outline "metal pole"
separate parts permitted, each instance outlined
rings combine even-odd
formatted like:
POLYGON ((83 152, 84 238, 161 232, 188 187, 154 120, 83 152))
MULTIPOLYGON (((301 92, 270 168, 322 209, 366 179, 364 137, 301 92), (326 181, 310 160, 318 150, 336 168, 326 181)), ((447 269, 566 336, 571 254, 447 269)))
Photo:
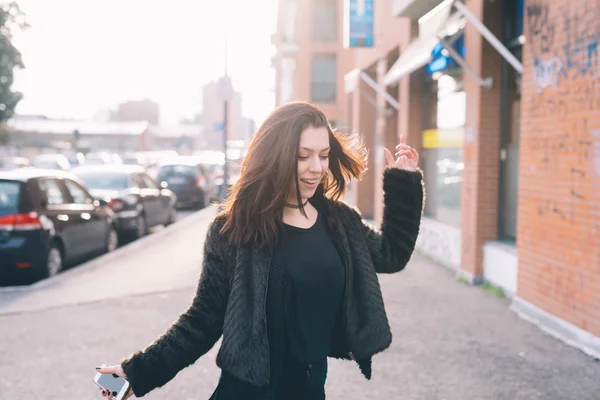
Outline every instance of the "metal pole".
POLYGON ((474 26, 487 40, 513 67, 517 71, 522 75, 523 68, 522 64, 496 37, 482 22, 469 11, 465 4, 458 0, 455 0, 454 5, 458 11, 466 17, 474 26))
POLYGON ((463 59, 454 49, 451 44, 442 37, 438 35, 438 38, 444 47, 449 53, 452 57, 459 65, 476 79, 480 85, 488 89, 493 87, 493 78, 490 77, 484 78, 481 77, 471 69, 463 59))
POLYGON ((223 92, 224 96, 223 101, 224 101, 223 108, 223 149, 224 155, 223 178, 223 188, 222 199, 225 200, 228 187, 228 169, 227 154, 228 146, 227 148, 228 126, 228 113, 229 103, 228 105, 230 87, 228 73, 228 33, 226 28, 225 35, 225 43, 224 66, 224 81, 223 79, 224 88, 223 92))
POLYGON ((226 98, 224 101, 224 108, 223 113, 224 117, 223 124, 223 145, 225 157, 224 162, 224 174, 223 181, 224 191, 228 190, 227 189, 228 183, 228 171, 227 152, 228 121, 228 101, 226 98))
POLYGON ((380 86, 368 75, 362 71, 361 71, 359 75, 361 79, 362 79, 374 90, 384 97, 387 102, 399 112, 400 106, 399 102, 388 93, 385 89, 380 86))

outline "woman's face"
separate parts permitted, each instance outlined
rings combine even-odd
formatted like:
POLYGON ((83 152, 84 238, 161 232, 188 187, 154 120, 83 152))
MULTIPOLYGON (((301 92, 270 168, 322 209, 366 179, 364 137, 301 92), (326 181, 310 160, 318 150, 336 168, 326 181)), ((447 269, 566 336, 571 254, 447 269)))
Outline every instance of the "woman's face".
MULTIPOLYGON (((309 127, 301 133, 299 145, 298 160, 298 185, 300 189, 300 196, 303 202, 312 197, 316 190, 322 179, 327 173, 329 165, 329 155, 330 147, 328 131, 326 127, 321 127, 317 128, 309 127)), ((296 201, 295 189, 291 197, 292 201, 296 201)))

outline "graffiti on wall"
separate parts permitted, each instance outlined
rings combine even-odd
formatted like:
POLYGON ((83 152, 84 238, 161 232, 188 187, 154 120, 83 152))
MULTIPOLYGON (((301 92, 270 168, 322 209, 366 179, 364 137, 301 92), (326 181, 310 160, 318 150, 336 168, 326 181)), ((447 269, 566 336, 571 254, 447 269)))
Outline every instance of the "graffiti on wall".
POLYGON ((581 207, 586 208, 586 202, 594 201, 590 195, 590 181, 600 179, 600 135, 591 129, 588 119, 600 113, 600 79, 598 47, 600 36, 600 0, 591 0, 580 3, 576 8, 570 1, 563 7, 553 7, 552 12, 547 1, 534 0, 528 3, 526 10, 526 22, 529 28, 528 43, 534 59, 533 72, 537 93, 531 93, 528 113, 536 122, 528 125, 530 146, 536 161, 534 165, 536 173, 544 175, 546 179, 555 179, 568 184, 568 192, 559 196, 541 196, 538 203, 537 212, 541 217, 552 216, 572 224, 580 223, 581 207))
POLYGON ((557 88, 562 80, 574 79, 580 76, 596 76, 599 71, 599 59, 598 48, 600 40, 600 2, 588 1, 575 11, 571 10, 572 5, 570 1, 564 8, 554 11, 551 15, 549 5, 538 1, 529 3, 526 9, 526 16, 534 59, 534 78, 538 94, 548 87, 557 88))
POLYGON ((587 120, 584 119, 581 123, 574 123, 567 126, 568 131, 554 135, 546 135, 544 130, 540 128, 533 128, 529 147, 534 153, 539 155, 535 164, 536 171, 544 174, 557 181, 563 180, 568 181, 568 191, 565 196, 557 196, 543 197, 538 200, 537 211, 539 216, 546 216, 553 215, 570 224, 582 224, 581 220, 577 218, 577 212, 588 199, 587 190, 588 166, 595 164, 595 147, 599 142, 587 138, 587 120))
POLYGON ((527 44, 524 48, 534 67, 523 75, 532 88, 523 92, 523 135, 520 140, 527 167, 522 169, 522 174, 526 179, 522 192, 528 199, 522 209, 526 217, 521 229, 528 234, 521 237, 536 244, 536 256, 543 254, 537 268, 536 287, 540 295, 556 299, 571 307, 585 310, 592 301, 596 307, 600 298, 585 282, 591 269, 600 271, 600 218, 598 213, 600 178, 600 131, 597 124, 600 114, 600 0, 563 1, 543 0, 527 0, 524 22, 527 28, 527 44))

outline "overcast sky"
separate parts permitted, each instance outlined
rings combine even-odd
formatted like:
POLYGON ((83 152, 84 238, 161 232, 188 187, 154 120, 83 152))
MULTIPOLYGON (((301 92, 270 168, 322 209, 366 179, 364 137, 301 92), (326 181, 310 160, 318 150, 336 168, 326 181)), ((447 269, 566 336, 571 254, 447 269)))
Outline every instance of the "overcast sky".
POLYGON ((89 118, 102 108, 115 108, 118 103, 131 99, 151 98, 160 104, 162 124, 173 124, 181 118, 191 116, 201 110, 201 88, 204 83, 217 79, 223 74, 225 31, 229 31, 229 71, 236 89, 242 92, 244 113, 259 123, 274 106, 274 73, 270 65, 273 52, 270 38, 276 27, 276 0, 173 0, 167 1, 149 0, 18 0, 32 28, 15 34, 14 43, 22 53, 26 69, 17 73, 14 88, 25 94, 16 112, 42 114, 54 117, 89 118))

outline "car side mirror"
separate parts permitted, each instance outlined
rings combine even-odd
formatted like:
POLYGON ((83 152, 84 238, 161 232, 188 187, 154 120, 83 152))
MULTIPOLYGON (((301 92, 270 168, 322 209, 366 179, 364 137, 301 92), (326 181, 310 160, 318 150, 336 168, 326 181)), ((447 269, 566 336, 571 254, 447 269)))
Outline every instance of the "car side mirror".
POLYGON ((163 189, 167 189, 168 187, 168 183, 165 181, 161 181, 160 183, 160 187, 163 189))

